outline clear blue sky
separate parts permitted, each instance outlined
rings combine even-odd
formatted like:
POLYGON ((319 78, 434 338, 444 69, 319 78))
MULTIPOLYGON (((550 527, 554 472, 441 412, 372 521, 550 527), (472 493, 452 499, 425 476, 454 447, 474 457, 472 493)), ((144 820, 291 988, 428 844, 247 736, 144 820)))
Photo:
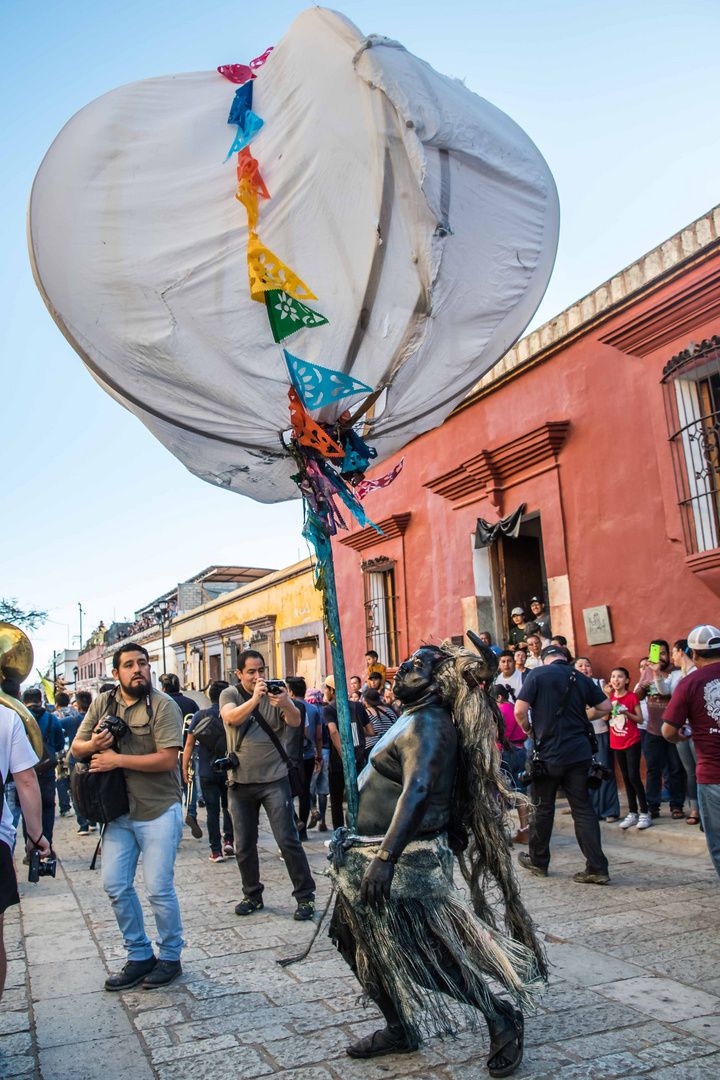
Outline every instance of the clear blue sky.
MULTIPOLYGON (((39 661, 77 634, 77 601, 87 612, 84 629, 126 614, 212 562, 280 566, 304 556, 298 502, 266 507, 205 485, 185 471, 139 422, 102 392, 52 322, 32 282, 25 241, 25 209, 33 176, 51 140, 74 112, 110 88, 142 78, 248 60, 278 40, 304 5, 283 0, 270 4, 152 0, 48 0, 43 4, 3 0, 0 51, 0 237, 0 347, 2 351, 2 512, 0 595, 16 596, 22 605, 49 608, 52 621, 33 636, 39 661)), ((720 153, 717 117, 719 8, 716 0, 607 0, 602 4, 585 0, 460 0, 443 6, 429 0, 348 0, 341 9, 365 32, 391 35, 445 74, 465 78, 469 87, 509 113, 533 138, 554 172, 561 200, 562 226, 556 270, 535 323, 543 322, 719 202, 720 153)))

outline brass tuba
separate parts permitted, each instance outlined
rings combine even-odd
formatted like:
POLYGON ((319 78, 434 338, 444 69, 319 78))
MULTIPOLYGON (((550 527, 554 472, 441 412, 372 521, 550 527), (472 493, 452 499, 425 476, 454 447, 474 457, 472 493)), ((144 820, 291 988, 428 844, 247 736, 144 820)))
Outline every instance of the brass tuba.
MULTIPOLYGON (((0 622, 0 678, 12 678, 21 683, 26 679, 33 667, 34 657, 32 646, 27 636, 20 628, 5 622, 0 622)), ((42 760, 43 752, 43 742, 40 729, 34 716, 20 701, 0 690, 0 703, 14 710, 21 718, 28 738, 38 757, 42 760)))

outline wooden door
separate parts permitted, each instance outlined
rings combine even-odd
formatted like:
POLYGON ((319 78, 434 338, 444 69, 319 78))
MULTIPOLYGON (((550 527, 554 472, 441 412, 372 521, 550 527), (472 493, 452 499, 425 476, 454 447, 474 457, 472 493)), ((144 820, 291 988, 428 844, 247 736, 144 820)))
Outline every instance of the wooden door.
POLYGON ((293 675, 304 678, 308 688, 318 688, 320 684, 320 677, 318 661, 318 643, 315 637, 292 643, 292 655, 293 675))
POLYGON ((527 619, 531 619, 530 598, 535 595, 544 596, 544 574, 540 541, 537 537, 521 535, 514 539, 501 535, 497 542, 497 569, 499 581, 504 631, 506 641, 512 623, 510 613, 514 607, 519 606, 525 610, 527 619))

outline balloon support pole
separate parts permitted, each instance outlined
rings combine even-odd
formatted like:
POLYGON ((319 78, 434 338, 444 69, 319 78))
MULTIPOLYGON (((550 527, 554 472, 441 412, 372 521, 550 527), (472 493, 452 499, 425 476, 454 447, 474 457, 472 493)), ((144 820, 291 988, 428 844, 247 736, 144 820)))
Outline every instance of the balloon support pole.
POLYGON ((341 742, 348 814, 348 824, 351 830, 356 830, 358 806, 358 795, 357 776, 347 686, 347 681, 342 642, 332 548, 324 567, 325 602, 335 686, 339 733, 341 742))

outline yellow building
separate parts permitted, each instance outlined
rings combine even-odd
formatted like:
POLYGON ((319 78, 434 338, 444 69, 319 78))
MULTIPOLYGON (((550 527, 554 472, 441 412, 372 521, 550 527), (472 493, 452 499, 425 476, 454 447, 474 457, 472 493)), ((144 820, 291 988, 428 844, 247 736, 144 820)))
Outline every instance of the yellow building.
POLYGON ((298 563, 274 572, 174 617, 169 628, 169 648, 174 652, 175 666, 181 685, 191 689, 205 689, 212 680, 227 679, 235 671, 238 653, 246 648, 257 649, 265 658, 268 677, 280 678, 289 675, 303 675, 309 687, 321 687, 326 673, 326 652, 321 595, 314 589, 313 558, 308 558, 298 563))

